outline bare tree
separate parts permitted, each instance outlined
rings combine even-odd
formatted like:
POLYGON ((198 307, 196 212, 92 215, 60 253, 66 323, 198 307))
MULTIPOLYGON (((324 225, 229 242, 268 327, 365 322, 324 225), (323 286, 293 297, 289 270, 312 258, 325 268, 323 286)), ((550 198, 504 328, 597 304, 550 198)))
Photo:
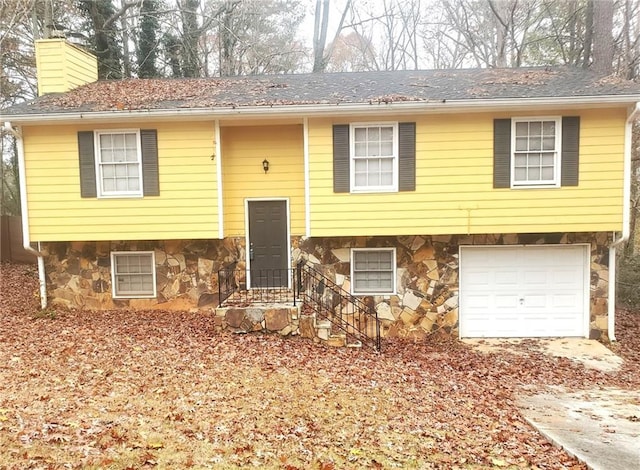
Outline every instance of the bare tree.
POLYGON ((615 20, 616 23, 620 24, 620 31, 614 41, 615 52, 613 53, 615 68, 620 76, 629 79, 640 79, 640 0, 621 0, 615 20))
POLYGON ((332 40, 327 47, 327 39, 329 26, 330 8, 330 0, 316 0, 316 4, 314 20, 313 47, 313 72, 324 72, 331 57, 338 38, 345 26, 345 20, 352 5, 352 0, 347 0, 345 5, 341 13, 340 19, 332 40))
POLYGON ((123 50, 123 39, 116 25, 119 19, 131 8, 138 5, 140 0, 134 0, 122 1, 119 8, 115 7, 111 0, 79 0, 78 6, 87 19, 87 31, 94 52, 98 58, 98 74, 100 78, 121 78, 123 74, 123 58, 125 54, 123 50))
POLYGON ((289 73, 299 70, 305 52, 304 47, 296 38, 296 34, 304 15, 300 0, 224 0, 218 19, 218 36, 220 56, 219 63, 220 74, 224 76, 272 73, 289 73))

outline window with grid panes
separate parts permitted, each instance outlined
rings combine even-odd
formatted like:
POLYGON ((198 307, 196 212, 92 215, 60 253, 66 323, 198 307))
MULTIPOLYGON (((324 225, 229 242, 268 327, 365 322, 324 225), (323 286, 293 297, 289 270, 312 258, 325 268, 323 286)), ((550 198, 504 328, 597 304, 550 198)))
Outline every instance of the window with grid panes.
POLYGON ((514 119, 512 125, 514 126, 512 134, 514 140, 512 163, 513 167, 512 176, 514 186, 541 185, 556 185, 558 181, 560 164, 560 119, 544 119, 536 120, 514 119))
POLYGON ((139 135, 137 131, 123 131, 121 132, 96 132, 97 146, 97 165, 99 196, 142 196, 142 184, 141 157, 139 141, 139 135))
POLYGON ((351 262, 352 284, 352 292, 355 294, 390 294, 395 292, 395 251, 392 247, 391 249, 353 249, 351 262))
POLYGON ((113 297, 133 297, 138 298, 155 297, 155 265, 153 252, 112 252, 112 275, 113 297))
POLYGON ((352 139, 351 157, 352 185, 352 191, 397 191, 397 124, 382 124, 378 125, 351 125, 352 139))

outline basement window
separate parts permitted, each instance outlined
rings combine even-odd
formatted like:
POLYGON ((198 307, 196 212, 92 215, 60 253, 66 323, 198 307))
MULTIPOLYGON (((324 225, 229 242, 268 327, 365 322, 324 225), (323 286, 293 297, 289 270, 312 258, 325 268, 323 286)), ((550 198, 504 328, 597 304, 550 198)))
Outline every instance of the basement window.
POLYGON ((112 278, 113 298, 156 298, 156 285, 155 264, 154 251, 148 252, 111 252, 112 278))
POLYGON ((351 250, 351 264, 352 294, 357 295, 387 295, 395 293, 396 266, 396 254, 394 248, 383 248, 357 249, 355 248, 351 250))

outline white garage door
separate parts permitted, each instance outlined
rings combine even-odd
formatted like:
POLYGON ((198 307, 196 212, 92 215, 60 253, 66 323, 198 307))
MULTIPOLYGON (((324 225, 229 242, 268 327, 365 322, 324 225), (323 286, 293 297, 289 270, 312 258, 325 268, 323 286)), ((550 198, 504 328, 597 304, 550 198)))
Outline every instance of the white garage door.
POLYGON ((533 337, 588 336, 588 296, 589 272, 587 245, 547 246, 504 246, 485 247, 465 246, 460 248, 460 337, 533 337))

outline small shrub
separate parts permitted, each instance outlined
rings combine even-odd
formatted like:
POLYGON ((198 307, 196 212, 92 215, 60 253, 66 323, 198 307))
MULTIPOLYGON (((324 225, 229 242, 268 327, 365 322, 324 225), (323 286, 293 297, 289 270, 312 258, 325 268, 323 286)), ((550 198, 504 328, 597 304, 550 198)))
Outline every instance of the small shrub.
POLYGON ((618 270, 617 283, 617 301, 621 305, 634 310, 640 309, 640 255, 633 255, 621 259, 618 270))

